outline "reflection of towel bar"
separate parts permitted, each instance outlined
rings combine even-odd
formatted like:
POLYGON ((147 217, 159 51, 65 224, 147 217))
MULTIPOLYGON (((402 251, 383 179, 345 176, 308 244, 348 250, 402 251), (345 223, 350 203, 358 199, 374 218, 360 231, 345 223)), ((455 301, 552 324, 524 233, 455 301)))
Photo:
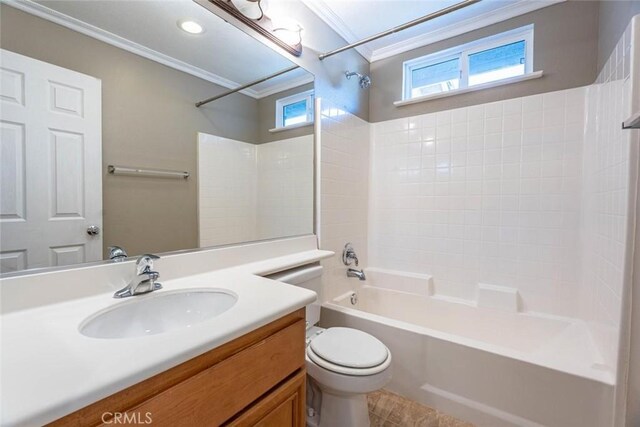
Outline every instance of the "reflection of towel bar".
POLYGON ((186 171, 177 171, 154 169, 149 169, 132 167, 108 165, 108 173, 114 175, 124 175, 145 176, 156 177, 179 178, 189 179, 190 173, 186 171))

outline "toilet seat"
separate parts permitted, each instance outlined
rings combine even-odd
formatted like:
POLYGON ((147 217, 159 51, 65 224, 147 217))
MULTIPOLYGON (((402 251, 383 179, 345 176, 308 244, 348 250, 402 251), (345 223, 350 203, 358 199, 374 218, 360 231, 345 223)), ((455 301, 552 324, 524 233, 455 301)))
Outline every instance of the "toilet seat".
POLYGON ((330 371, 346 375, 357 376, 373 375, 383 371, 391 364, 391 355, 386 346, 376 338, 362 331, 350 328, 337 327, 330 328, 313 338, 307 348, 307 356, 315 363, 321 367, 330 371))

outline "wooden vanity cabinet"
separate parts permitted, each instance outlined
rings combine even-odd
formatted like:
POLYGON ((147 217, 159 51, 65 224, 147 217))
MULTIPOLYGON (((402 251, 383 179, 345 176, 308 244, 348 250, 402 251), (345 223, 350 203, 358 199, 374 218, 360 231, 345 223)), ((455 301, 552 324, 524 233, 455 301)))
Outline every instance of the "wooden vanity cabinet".
POLYGON ((149 424, 160 426, 229 426, 302 427, 306 425, 305 406, 305 330, 304 308, 290 314, 215 349, 55 421, 52 426, 140 425, 149 424))

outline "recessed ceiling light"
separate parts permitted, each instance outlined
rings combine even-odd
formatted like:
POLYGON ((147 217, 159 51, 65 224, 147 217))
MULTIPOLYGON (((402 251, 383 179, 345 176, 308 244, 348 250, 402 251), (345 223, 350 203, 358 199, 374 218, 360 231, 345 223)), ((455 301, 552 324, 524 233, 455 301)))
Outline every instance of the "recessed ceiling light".
POLYGON ((190 20, 181 20, 177 22, 179 27, 180 28, 184 31, 191 34, 200 34, 204 32, 204 28, 201 25, 194 21, 190 20))

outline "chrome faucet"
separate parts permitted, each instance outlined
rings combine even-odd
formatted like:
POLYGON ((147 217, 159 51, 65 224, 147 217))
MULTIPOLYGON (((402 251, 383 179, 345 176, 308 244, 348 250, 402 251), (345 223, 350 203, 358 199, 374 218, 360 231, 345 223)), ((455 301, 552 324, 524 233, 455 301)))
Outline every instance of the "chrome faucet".
POLYGON ((344 265, 349 266, 351 265, 354 260, 356 268, 359 264, 359 261, 356 254, 354 249, 351 243, 347 243, 344 248, 343 250, 342 259, 344 265))
POLYGON ((347 271, 347 277, 352 277, 357 278, 361 281, 365 281, 366 280, 366 276, 363 269, 359 270, 351 268, 350 267, 347 271))
POLYGON ((137 259, 136 264, 136 275, 130 283, 125 287, 114 293, 114 298, 123 298, 146 293, 154 291, 162 288, 162 284, 155 282, 160 276, 158 272, 152 270, 153 266, 153 260, 161 258, 159 256, 151 254, 144 254, 137 259))
POLYGON ((109 259, 113 261, 114 262, 120 262, 124 260, 128 257, 128 255, 124 249, 124 248, 117 246, 111 246, 108 248, 109 252, 109 259))

